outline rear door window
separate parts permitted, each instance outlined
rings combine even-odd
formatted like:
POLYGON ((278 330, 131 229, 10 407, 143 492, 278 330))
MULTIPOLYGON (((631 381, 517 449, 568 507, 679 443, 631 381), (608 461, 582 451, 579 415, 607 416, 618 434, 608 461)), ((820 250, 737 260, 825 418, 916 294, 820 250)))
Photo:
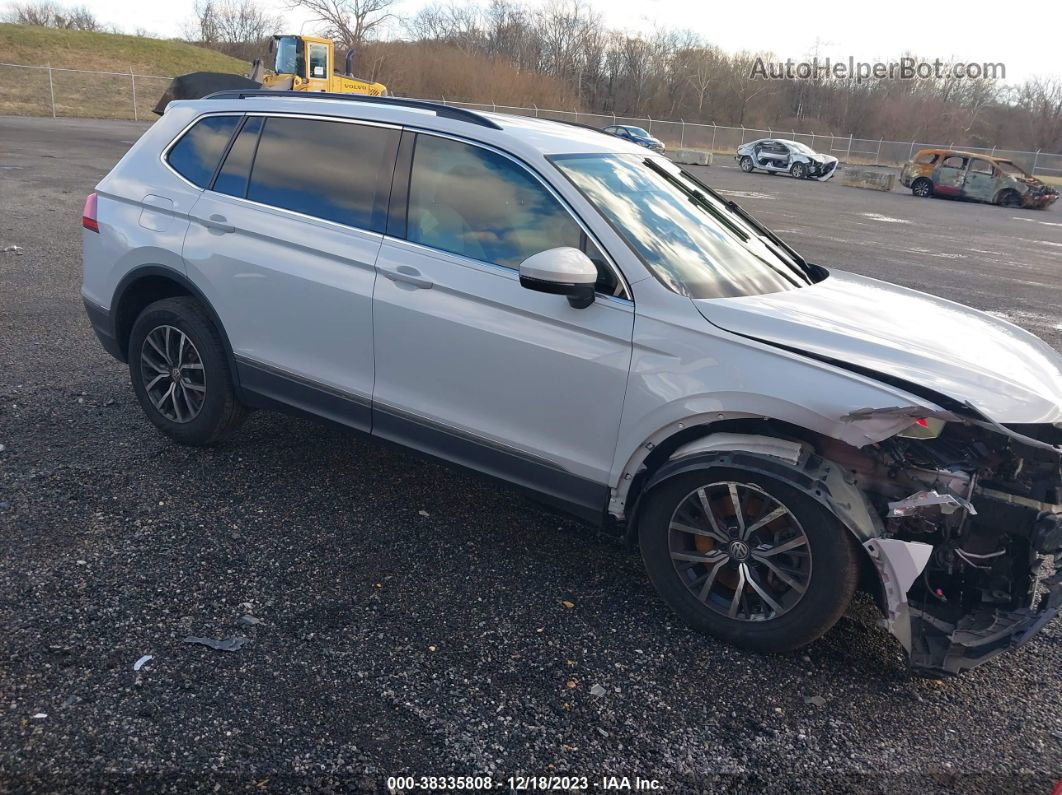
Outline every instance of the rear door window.
POLYGON ((181 176, 201 188, 208 186, 220 159, 241 117, 240 115, 222 115, 203 118, 188 129, 167 154, 167 162, 181 176))
POLYGON ((263 120, 262 117, 249 117, 241 128, 226 157, 224 164, 214 182, 213 189, 218 192, 242 198, 246 196, 249 175, 263 120))
POLYGON ((287 117, 266 117, 254 159, 247 199, 334 222, 377 232, 384 232, 387 201, 399 138, 399 130, 345 122, 287 117))

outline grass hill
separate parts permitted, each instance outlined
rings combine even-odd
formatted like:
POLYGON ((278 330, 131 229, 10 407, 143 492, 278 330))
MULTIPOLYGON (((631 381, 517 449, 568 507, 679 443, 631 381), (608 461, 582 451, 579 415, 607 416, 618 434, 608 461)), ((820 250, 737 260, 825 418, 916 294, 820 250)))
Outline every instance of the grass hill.
POLYGON ((246 74, 250 67, 247 63, 214 51, 183 42, 116 34, 54 29, 0 23, 0 61, 10 64, 53 67, 52 83, 49 87, 47 70, 0 66, 0 114, 51 115, 51 95, 54 90, 57 115, 90 116, 106 118, 133 118, 133 82, 126 74, 136 72, 136 116, 141 119, 154 118, 149 112, 168 84, 168 77, 195 71, 214 71, 246 74), (59 69, 123 73, 109 76, 76 74, 59 69))

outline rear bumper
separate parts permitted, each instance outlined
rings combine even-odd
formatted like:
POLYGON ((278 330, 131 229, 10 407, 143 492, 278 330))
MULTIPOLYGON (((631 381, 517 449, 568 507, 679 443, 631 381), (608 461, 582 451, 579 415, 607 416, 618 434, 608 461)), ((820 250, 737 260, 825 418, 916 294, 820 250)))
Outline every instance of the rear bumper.
POLYGON ((84 306, 91 325, 102 347, 111 355, 122 362, 126 360, 115 333, 113 320, 110 311, 96 304, 87 298, 83 296, 84 306))

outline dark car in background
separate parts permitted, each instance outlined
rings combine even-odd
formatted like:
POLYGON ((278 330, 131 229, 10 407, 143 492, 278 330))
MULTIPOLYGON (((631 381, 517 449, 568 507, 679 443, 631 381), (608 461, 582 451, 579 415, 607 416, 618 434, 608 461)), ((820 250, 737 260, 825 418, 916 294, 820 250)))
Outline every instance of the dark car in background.
POLYGON ((602 128, 604 132, 624 139, 657 152, 663 152, 665 148, 663 142, 653 136, 647 131, 642 128, 631 125, 612 125, 602 128))

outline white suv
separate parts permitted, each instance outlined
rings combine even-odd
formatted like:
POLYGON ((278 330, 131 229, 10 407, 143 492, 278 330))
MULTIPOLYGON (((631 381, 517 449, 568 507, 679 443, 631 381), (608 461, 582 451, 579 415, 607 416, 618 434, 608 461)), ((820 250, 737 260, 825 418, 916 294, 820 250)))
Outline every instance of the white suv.
POLYGON ((810 264, 748 214, 660 155, 588 128, 417 102, 277 92, 230 92, 172 104, 87 199, 84 221, 84 303, 102 345, 129 366, 133 387, 150 421, 177 442, 202 446, 229 437, 251 407, 294 409, 364 431, 514 484, 639 543, 651 579, 671 608, 700 630, 752 649, 781 652, 808 643, 831 627, 860 583, 877 596, 887 624, 922 673, 955 674, 1031 637, 1060 609, 1062 574, 1043 563, 1062 548, 1062 356, 1033 336, 1006 322, 953 303, 874 280, 810 264))

